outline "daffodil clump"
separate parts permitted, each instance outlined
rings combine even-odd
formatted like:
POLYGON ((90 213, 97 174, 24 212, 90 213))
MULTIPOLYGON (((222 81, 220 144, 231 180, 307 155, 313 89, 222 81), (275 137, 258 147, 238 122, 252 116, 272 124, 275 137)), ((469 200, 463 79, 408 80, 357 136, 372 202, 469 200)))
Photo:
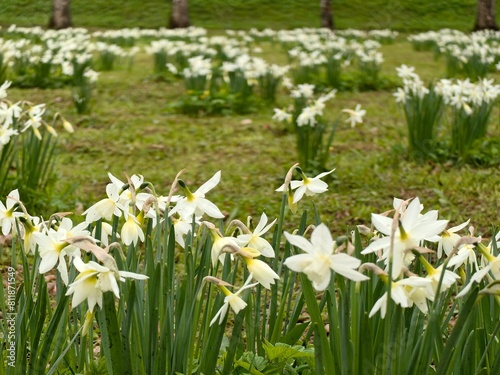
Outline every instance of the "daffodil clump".
POLYGON ((278 32, 276 38, 287 52, 292 66, 292 75, 295 84, 309 83, 313 82, 319 85, 326 84, 330 87, 338 89, 343 87, 345 78, 342 74, 352 66, 356 69, 349 69, 354 75, 355 84, 362 89, 378 87, 380 83, 379 74, 383 57, 379 50, 382 42, 389 43, 393 40, 396 34, 387 30, 373 30, 373 32, 365 32, 358 30, 345 30, 333 32, 326 29, 297 29, 288 31, 284 30, 278 32))
MULTIPOLYGON (((297 137, 296 147, 300 163, 305 170, 325 170, 331 151, 331 147, 338 121, 335 121, 332 125, 328 124, 323 115, 325 109, 328 102, 336 96, 336 90, 332 90, 326 94, 315 97, 316 86, 312 84, 300 84, 295 86, 288 80, 283 81, 290 91, 290 96, 293 100, 293 104, 284 109, 274 108, 274 114, 273 119, 284 123, 287 129, 294 132, 297 137)), ((358 104, 354 110, 350 109, 344 109, 341 111, 350 115, 346 121, 351 123, 351 127, 363 122, 363 117, 367 112, 358 104)))
POLYGON ((467 34, 457 30, 444 29, 437 31, 431 31, 409 36, 408 39, 412 44, 416 50, 433 50, 436 56, 443 56, 446 60, 448 77, 464 76, 474 81, 485 78, 487 74, 491 71, 499 59, 498 43, 500 39, 500 32, 491 30, 483 30, 467 34))
POLYGON ((491 114, 500 93, 500 85, 494 84, 493 79, 483 79, 475 83, 471 83, 468 79, 462 81, 458 80, 454 81, 442 79, 436 87, 436 90, 443 98, 444 103, 450 107, 452 111, 451 122, 451 143, 453 151, 463 159, 467 160, 470 152, 473 148, 482 147, 476 143, 482 140, 486 137, 491 114))
POLYGON ((226 54, 221 63, 203 55, 196 55, 187 59, 187 65, 183 69, 171 63, 165 64, 172 74, 183 77, 187 93, 187 97, 184 104, 184 112, 190 113, 205 109, 207 103, 227 102, 229 107, 237 113, 244 113, 250 111, 256 94, 266 101, 275 101, 277 90, 282 79, 288 70, 288 66, 281 66, 266 63, 263 59, 243 53, 228 60, 226 54), (199 107, 195 103, 199 101, 199 107))
POLYGON ((254 359, 262 356, 261 370, 295 371, 299 369, 329 373, 361 372, 367 365, 376 372, 388 369, 421 373, 432 364, 442 371, 464 365, 467 371, 482 365, 494 372, 499 365, 495 360, 500 344, 494 339, 500 327, 499 264, 500 234, 488 241, 476 236, 469 220, 453 227, 434 210, 425 211, 419 198, 394 199, 391 209, 381 214, 372 214, 371 226, 358 226, 347 235, 333 236, 326 217, 322 218, 315 207, 312 223, 305 209, 298 226, 285 223, 285 219, 298 213, 298 205, 328 191, 328 184, 322 180, 330 171, 311 177, 296 164, 289 170, 282 185, 275 190, 282 194, 281 217, 270 219, 263 211, 256 224, 250 216, 245 223, 235 218, 225 221, 228 215, 207 197, 221 181, 221 170, 194 190, 177 174, 167 195, 160 194, 141 174, 120 179, 110 174, 104 197, 86 209, 76 223, 65 213, 56 213, 47 218, 29 214, 17 189, 10 192, 0 206, 0 225, 3 235, 13 235, 12 269, 22 265, 24 282, 20 289, 19 342, 30 342, 31 361, 27 362, 21 345, 17 359, 27 369, 45 368, 50 375, 59 369, 91 370, 97 350, 109 373, 213 373, 251 367, 254 359), (41 333, 29 321, 48 318, 46 333, 41 333), (46 292, 50 278, 56 279, 56 292, 46 292), (475 345, 465 340, 470 331, 476 336, 475 345), (24 313, 29 305, 35 306, 31 318, 24 313), (285 349, 289 358, 274 362, 285 349), (465 353, 477 353, 472 363, 465 353), (400 356, 388 350, 396 345, 400 356), (31 343, 35 336, 40 342, 37 347, 31 343), (40 305, 41 297, 52 302, 40 305))
POLYGON ((403 65, 396 69, 403 83, 403 87, 398 89, 394 94, 397 103, 401 104, 403 108, 408 131, 408 147, 411 154, 417 157, 427 157, 435 152, 437 146, 436 142, 437 132, 444 110, 444 104, 442 96, 434 89, 435 85, 431 84, 426 86, 415 71, 414 67, 403 65))
POLYGON ((415 72, 413 67, 403 65, 396 69, 404 84, 404 88, 399 88, 395 94, 396 101, 402 104, 408 128, 409 149, 415 156, 427 158, 435 158, 440 149, 439 138, 442 132, 438 132, 445 109, 449 108, 450 115, 446 116, 450 127, 449 131, 450 135, 451 153, 462 160, 468 160, 470 152, 475 148, 480 147, 477 143, 485 138, 491 113, 500 92, 500 86, 495 84, 492 80, 483 79, 475 83, 465 80, 456 80, 442 79, 437 82, 426 87, 415 72))
MULTIPOLYGON (((8 99, 7 89, 11 86, 11 81, 4 81, 0 87, 0 158, 2 162, 0 168, 0 190, 4 195, 16 185, 24 193, 31 191, 45 191, 48 195, 53 173, 54 150, 58 133, 55 129, 56 124, 60 123, 67 132, 73 133, 73 126, 59 113, 51 113, 47 109, 45 104, 34 104, 24 100, 13 102, 8 99)), ((32 208, 38 198, 31 196, 27 202, 32 208)))

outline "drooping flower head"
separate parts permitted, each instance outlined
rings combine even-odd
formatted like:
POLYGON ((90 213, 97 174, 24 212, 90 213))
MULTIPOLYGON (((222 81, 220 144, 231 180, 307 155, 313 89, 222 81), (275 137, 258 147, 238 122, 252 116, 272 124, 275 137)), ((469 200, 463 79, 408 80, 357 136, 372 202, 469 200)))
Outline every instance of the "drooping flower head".
POLYGON ((254 275, 250 274, 245 283, 237 292, 233 293, 227 289, 228 284, 216 278, 211 276, 207 276, 204 280, 210 281, 217 285, 225 295, 224 303, 209 324, 212 325, 218 320, 220 325, 223 322, 228 310, 230 305, 236 315, 237 314, 248 305, 239 295, 245 290, 254 287, 259 283, 250 284, 250 283, 254 275))

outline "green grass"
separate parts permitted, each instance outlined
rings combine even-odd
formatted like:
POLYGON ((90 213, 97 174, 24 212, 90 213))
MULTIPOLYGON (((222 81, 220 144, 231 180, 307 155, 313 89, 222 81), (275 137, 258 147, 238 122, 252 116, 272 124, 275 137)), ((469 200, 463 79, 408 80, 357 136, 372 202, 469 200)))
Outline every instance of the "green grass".
MULTIPOLYGON (((282 125, 271 120, 272 106, 260 109, 257 113, 235 116, 193 117, 172 113, 168 106, 184 92, 182 81, 168 82, 152 79, 153 63, 151 55, 139 54, 132 71, 118 70, 101 74, 94 96, 93 115, 79 117, 72 106, 69 89, 43 90, 9 89, 9 100, 28 99, 35 103, 44 102, 53 110, 61 111, 76 127, 75 135, 61 135, 57 169, 60 176, 56 187, 58 202, 53 209, 80 212, 104 196, 108 171, 125 180, 124 174, 141 174, 154 183, 158 193, 166 195, 177 171, 186 168, 183 178, 189 186, 195 189, 218 170, 222 170, 222 183, 207 195, 227 214, 232 214, 244 221, 247 215, 259 216, 263 210, 271 217, 276 217, 281 195, 273 191, 281 184, 287 169, 297 161, 294 136, 283 131, 282 125), (73 183, 76 191, 64 196, 73 183)), ((456 224, 471 218, 478 232, 488 235, 491 223, 498 223, 499 181, 497 168, 456 167, 450 164, 418 163, 407 160, 404 156, 406 145, 406 130, 402 110, 398 108, 390 91, 373 92, 342 92, 328 106, 328 117, 333 120, 343 108, 354 108, 358 102, 367 112, 364 123, 353 130, 346 124, 336 133, 329 168, 337 167, 334 178, 329 181, 331 191, 316 198, 323 220, 332 226, 337 234, 345 233, 356 224, 369 224, 371 212, 382 212, 391 208, 393 197, 410 198, 418 195, 427 209, 439 209, 441 216, 456 224)), ((402 63, 416 66, 419 74, 427 80, 443 77, 445 70, 443 61, 435 61, 431 53, 413 51, 403 37, 395 43, 381 48, 385 58, 383 73, 395 79, 394 68, 402 63)), ((490 135, 500 137, 498 106, 493 113, 490 135)), ((276 106, 285 105, 284 92, 276 106)))
MULTIPOLYGON (((447 1, 423 0, 416 3, 411 0, 388 1, 380 0, 352 0, 348 1, 332 0, 332 8, 336 26, 341 29, 350 28, 376 29, 389 28, 404 31, 424 30, 446 28, 454 28, 462 30, 471 30, 475 19, 476 0, 451 0, 447 1)), ((303 27, 318 27, 320 23, 319 1, 303 0, 284 0, 276 1, 254 0, 189 0, 190 19, 193 25, 213 29, 230 28, 243 29, 268 27, 277 29, 303 27)), ((98 28, 115 28, 130 27, 153 28, 167 26, 171 2, 164 0, 108 0, 104 1, 90 0, 71 0, 71 8, 74 25, 79 27, 98 28)), ((3 2, 0 14, 0 25, 6 26, 13 23, 23 26, 47 25, 51 10, 51 0, 8 0, 3 2)))

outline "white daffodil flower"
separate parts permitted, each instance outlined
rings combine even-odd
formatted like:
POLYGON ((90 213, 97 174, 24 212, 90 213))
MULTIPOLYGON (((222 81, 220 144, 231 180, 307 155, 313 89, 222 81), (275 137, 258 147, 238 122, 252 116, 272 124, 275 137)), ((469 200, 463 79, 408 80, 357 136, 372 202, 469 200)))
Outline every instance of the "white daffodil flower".
MULTIPOLYGON (((101 225, 101 234, 100 238, 96 238, 97 227, 94 227, 92 234, 93 239, 94 238, 105 246, 105 247, 109 245, 109 239, 112 235, 113 229, 112 225, 106 222, 102 222, 101 225)), ((120 236, 117 232, 116 235, 119 239, 120 236)))
POLYGON ((0 99, 3 99, 7 97, 7 92, 6 90, 10 87, 11 83, 11 81, 5 81, 0 87, 0 99))
POLYGON ((227 313, 229 306, 234 310, 235 314, 237 314, 248 305, 239 295, 245 290, 254 287, 259 283, 250 284, 250 283, 254 275, 250 274, 245 283, 239 290, 235 293, 230 292, 224 285, 218 285, 223 292, 226 296, 224 300, 224 304, 222 306, 211 321, 210 326, 214 324, 218 320, 221 325, 227 313))
POLYGON ((314 288, 319 291, 325 290, 330 282, 332 270, 341 275, 353 281, 363 281, 370 278, 355 270, 362 264, 360 260, 344 253, 334 253, 335 247, 335 243, 327 226, 322 223, 313 230, 310 242, 302 236, 290 234, 286 232, 284 234, 289 243, 303 250, 306 254, 293 255, 286 259, 284 263, 287 267, 296 272, 304 272, 312 282, 314 288))
POLYGON ((123 281, 127 278, 131 278, 139 280, 144 280, 149 278, 145 275, 124 271, 118 271, 118 275, 110 269, 90 260, 89 263, 85 263, 79 258, 75 258, 73 263, 80 273, 69 286, 66 295, 73 294, 72 305, 73 309, 86 299, 88 303, 89 311, 93 311, 96 304, 102 308, 102 297, 104 292, 108 291, 112 291, 117 298, 120 298, 119 289, 117 279, 123 281))
MULTIPOLYGON (((411 307, 416 302, 419 309, 427 311, 426 307, 423 307, 425 301, 422 300, 422 296, 425 295, 424 289, 427 288, 431 281, 422 277, 412 276, 411 277, 391 282, 391 299, 403 308, 411 307)), ((386 292, 376 301, 369 314, 371 318, 376 312, 380 310, 381 318, 385 318, 387 306, 387 301, 388 293, 386 292)))
POLYGON ((68 242, 64 241, 65 236, 53 230, 49 230, 47 233, 37 232, 33 232, 33 241, 39 248, 39 252, 42 259, 39 266, 39 273, 44 274, 54 268, 57 263, 59 263, 57 268, 65 285, 67 285, 69 280, 68 275, 67 264, 65 258, 66 255, 73 257, 80 257, 80 251, 74 247, 70 246, 68 242))
POLYGON ((122 215, 122 209, 124 212, 125 208, 118 202, 120 198, 119 191, 116 185, 111 183, 106 186, 106 191, 108 198, 104 198, 87 209, 82 215, 86 215, 86 221, 90 223, 94 222, 102 218, 111 221, 113 215, 119 217, 122 215))
MULTIPOLYGON (((307 177, 300 168, 295 168, 302 176, 303 180, 292 180, 290 183, 290 187, 292 190, 296 190, 293 197, 293 205, 301 200, 304 195, 308 196, 312 196, 316 194, 320 194, 326 192, 328 189, 328 185, 320 179, 331 173, 336 170, 334 168, 330 171, 321 173, 315 177, 311 178, 307 177)), ((285 185, 284 184, 275 190, 283 193, 285 185)))
MULTIPOLYGON (((171 217, 174 229, 175 235, 175 240, 183 249, 185 246, 185 242, 184 238, 193 228, 192 223, 192 219, 187 220, 181 217, 171 217)), ((198 226, 200 223, 199 218, 195 218, 195 222, 198 226)))
POLYGON ((460 277, 458 275, 451 271, 444 269, 442 264, 438 268, 434 268, 424 257, 420 255, 419 258, 422 263, 427 270, 427 274, 426 279, 430 280, 431 282, 428 287, 428 299, 433 301, 435 297, 439 283, 441 282, 440 291, 441 293, 449 289, 460 277))
POLYGON ((36 244, 33 234, 41 231, 41 219, 38 217, 34 217, 30 216, 25 218, 26 219, 22 224, 22 236, 24 243, 24 251, 27 253, 32 252, 30 253, 35 254, 36 248, 36 244))
POLYGON ((354 126, 358 123, 363 123, 363 118, 366 113, 366 110, 362 110, 360 104, 357 104, 354 110, 350 109, 343 109, 342 112, 349 114, 349 118, 345 121, 351 123, 351 127, 356 127, 354 126))
POLYGON ((19 217, 23 215, 21 212, 16 212, 17 204, 19 201, 19 193, 17 188, 9 193, 6 199, 6 206, 0 201, 0 225, 2 228, 2 233, 4 236, 8 235, 15 226, 16 217, 19 217))
POLYGON ((184 191, 186 195, 178 200, 175 207, 169 212, 169 216, 178 213, 182 217, 187 219, 192 217, 193 213, 197 217, 201 217, 204 213, 213 218, 224 218, 224 216, 216 205, 205 198, 205 194, 215 187, 220 181, 221 176, 221 172, 219 171, 214 174, 214 176, 197 189, 194 193, 190 191, 182 180, 177 181, 184 191))
POLYGON ((273 248, 269 242, 261 237, 269 231, 272 226, 276 223, 277 219, 276 219, 266 226, 268 220, 267 215, 263 213, 258 224, 253 233, 247 234, 241 234, 235 239, 240 247, 249 247, 257 250, 264 256, 270 258, 275 258, 275 253, 273 248))
POLYGON ((132 186, 124 189, 124 187, 128 186, 129 182, 123 182, 110 173, 108 171, 108 176, 112 183, 116 187, 119 194, 119 203, 124 207, 128 207, 132 201, 132 205, 136 205, 138 209, 142 209, 142 207, 137 206, 137 202, 132 193, 132 189, 135 192, 139 191, 141 186, 144 182, 144 178, 142 175, 138 175, 134 174, 128 179, 132 186))
POLYGON ((500 255, 496 256, 492 255, 491 250, 483 244, 479 243, 478 242, 477 247, 488 263, 487 265, 478 271, 475 272, 470 279, 469 283, 457 294, 457 298, 463 297, 471 288, 474 283, 479 283, 482 279, 486 277, 491 273, 492 277, 496 280, 500 280, 500 255))
POLYGON ((255 258, 261 255, 260 252, 252 248, 244 247, 237 253, 241 255, 246 264, 248 270, 259 283, 267 289, 270 289, 271 284, 275 284, 275 280, 279 280, 279 277, 273 269, 266 263, 261 260, 255 258))
POLYGON ((437 253, 438 258, 441 258, 443 251, 448 256, 449 256, 460 239, 462 237, 455 233, 465 228, 469 223, 470 219, 465 222, 457 226, 448 229, 443 232, 439 238, 437 253))
POLYGON ((475 246, 472 244, 462 244, 459 248, 457 253, 453 256, 451 258, 448 263, 448 267, 454 267, 454 271, 457 269, 464 264, 473 264, 477 272, 478 268, 479 270, 477 258, 475 250, 475 246))
MULTIPOLYGON (((392 278, 397 279, 400 275, 404 265, 408 265, 414 257, 413 254, 408 251, 419 246, 421 241, 426 240, 431 241, 446 228, 448 220, 437 220, 438 214, 436 210, 430 211, 423 215, 419 215, 422 208, 419 199, 415 198, 408 206, 401 215, 399 222, 399 227, 396 229, 393 243, 392 264, 392 278)), ((391 244, 391 231, 393 219, 386 216, 376 214, 372 214, 372 223, 378 231, 386 236, 373 241, 367 248, 362 251, 362 255, 382 250, 383 252, 382 259, 386 260, 387 266, 389 262, 389 251, 391 244)))
POLYGON ((274 108, 274 114, 272 118, 272 119, 276 120, 280 122, 291 122, 292 118, 292 116, 291 114, 286 112, 283 110, 276 108, 274 108))
POLYGON ((137 218, 131 213, 124 211, 125 222, 122 227, 121 233, 121 237, 124 244, 128 246, 133 243, 135 247, 140 239, 143 243, 145 239, 144 233, 141 227, 141 222, 140 220, 142 216, 143 212, 141 211, 137 218))
POLYGON ((44 123, 42 117, 45 111, 45 104, 40 104, 29 108, 28 115, 29 119, 25 122, 24 127, 21 132, 25 131, 31 127, 35 135, 38 139, 42 139, 41 134, 38 128, 44 123))
POLYGON ((215 267, 218 259, 224 265, 225 254, 223 252, 225 248, 228 248, 228 252, 232 253, 239 250, 240 247, 236 241, 236 239, 232 237, 226 237, 222 236, 218 230, 214 228, 210 228, 210 232, 213 240, 213 244, 211 250, 211 254, 212 266, 215 267))

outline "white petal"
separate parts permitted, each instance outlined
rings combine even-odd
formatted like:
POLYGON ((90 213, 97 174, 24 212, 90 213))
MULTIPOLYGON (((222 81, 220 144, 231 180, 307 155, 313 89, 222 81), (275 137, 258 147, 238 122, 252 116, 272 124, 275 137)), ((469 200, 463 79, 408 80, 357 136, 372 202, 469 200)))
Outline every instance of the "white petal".
POLYGON ((249 247, 254 248, 259 251, 262 255, 268 258, 273 258, 275 257, 275 253, 273 247, 264 239, 260 237, 253 237, 251 241, 248 243, 249 247))
POLYGON ((311 236, 311 242, 316 250, 316 252, 320 252, 324 255, 328 255, 332 254, 333 250, 333 245, 334 245, 332 237, 330 231, 326 225, 322 223, 315 228, 311 236))
POLYGON ((390 237, 384 237, 371 242, 369 246, 360 253, 364 255, 371 253, 371 252, 375 252, 379 250, 388 248, 390 245, 390 237))
POLYGON ((215 204, 208 200, 204 198, 199 198, 198 201, 197 208, 205 213, 209 216, 213 218, 224 218, 224 215, 215 204))
POLYGON ((385 316, 387 301, 387 293, 384 293, 384 295, 376 301, 376 302, 371 310, 369 314, 369 318, 370 318, 379 310, 381 310, 381 314, 382 320, 385 316))
POLYGON ((210 323, 210 326, 218 320, 216 319, 220 317, 219 322, 219 324, 222 324, 223 321, 228 309, 229 304, 228 303, 224 303, 220 309, 218 311, 210 323))
POLYGON ((316 251, 313 245, 307 240, 303 237, 302 236, 289 234, 288 232, 284 232, 284 234, 286 238, 290 244, 297 247, 310 254, 312 254, 316 253, 316 251))
POLYGON ((195 195, 202 196, 212 189, 220 182, 221 176, 221 171, 219 171, 215 173, 213 177, 206 182, 201 186, 198 189, 195 193, 195 195))
POLYGON ((453 233, 459 231, 464 228, 469 224, 470 220, 469 218, 467 221, 457 226, 449 228, 447 231, 453 233))
POLYGON ((420 202, 418 197, 411 201, 406 210, 403 214, 401 220, 402 224, 406 231, 407 230, 413 227, 413 225, 417 222, 421 208, 420 202))
POLYGON ((264 213, 262 213, 261 217, 258 224, 255 229, 254 232, 255 235, 260 235, 262 230, 265 226, 268 220, 267 215, 264 213))
POLYGON ((119 271, 119 275, 126 278, 132 278, 138 280, 143 280, 148 279, 148 276, 131 272, 125 271, 119 271))
POLYGON ((331 265, 331 269, 335 271, 337 273, 353 281, 364 281, 369 279, 369 277, 349 267, 347 267, 341 264, 337 264, 333 263, 331 265))
POLYGON ((313 287, 318 291, 323 291, 327 288, 330 283, 331 277, 331 272, 329 269, 328 272, 323 275, 322 274, 320 278, 319 276, 321 275, 312 275, 309 273, 307 274, 308 276, 312 281, 313 287), (310 276, 315 276, 314 278, 310 276))
POLYGON ((410 307, 410 303, 412 303, 409 298, 404 291, 403 287, 396 285, 392 287, 391 296, 391 297, 395 302, 403 307, 403 308, 410 307))
POLYGON ((58 260, 58 254, 55 252, 51 251, 46 254, 42 259, 40 263, 39 270, 39 274, 43 274, 53 269, 56 264, 58 260))
POLYGON ((309 266, 309 265, 314 259, 311 255, 307 254, 301 254, 297 255, 291 256, 286 259, 285 258, 284 265, 285 265, 293 271, 298 272, 303 272, 305 268, 309 266))
POLYGON ((386 216, 381 215, 377 214, 372 214, 371 216, 372 222, 375 228, 380 232, 386 235, 390 235, 392 226, 393 219, 386 216))
POLYGON ((303 185, 302 185, 295 191, 293 199, 293 203, 296 203, 300 201, 306 192, 307 191, 307 187, 303 185))
POLYGON ((320 180, 315 180, 311 179, 309 183, 306 185, 307 189, 314 193, 318 194, 326 192, 328 189, 328 185, 324 182, 320 180))
POLYGON ((329 174, 330 174, 335 171, 336 168, 335 168, 331 170, 326 172, 321 173, 314 178, 316 179, 320 179, 329 174))

